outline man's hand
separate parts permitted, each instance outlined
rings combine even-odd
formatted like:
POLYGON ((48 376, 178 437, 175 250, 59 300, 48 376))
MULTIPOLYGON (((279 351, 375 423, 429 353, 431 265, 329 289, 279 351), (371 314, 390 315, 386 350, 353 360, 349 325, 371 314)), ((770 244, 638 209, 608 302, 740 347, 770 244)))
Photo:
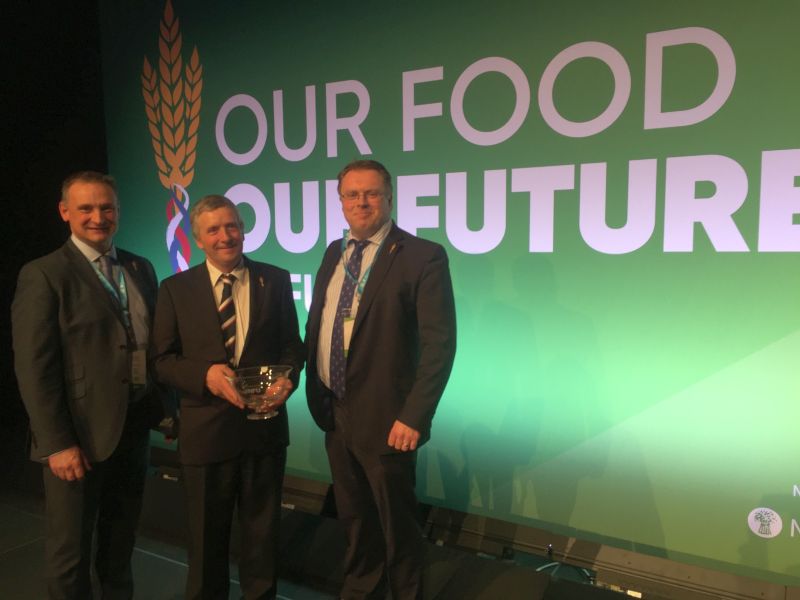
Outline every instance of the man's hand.
POLYGON ((270 412, 277 409, 280 406, 285 403, 293 388, 293 385, 290 379, 284 377, 280 377, 268 388, 264 403, 260 405, 256 412, 270 412))
POLYGON ((62 480, 69 481, 81 481, 85 476, 86 472, 92 470, 91 465, 79 446, 76 445, 56 453, 48 457, 48 465, 54 476, 62 480))
POLYGON ((404 452, 416 450, 418 441, 420 437, 420 432, 408 426, 396 419, 389 434, 387 444, 391 447, 404 452))
POLYGON ((244 402, 235 388, 230 379, 236 376, 234 372, 228 365, 222 364, 215 364, 208 368, 206 375, 205 384, 209 391, 216 396, 224 399, 233 405, 241 409, 245 408, 244 402))

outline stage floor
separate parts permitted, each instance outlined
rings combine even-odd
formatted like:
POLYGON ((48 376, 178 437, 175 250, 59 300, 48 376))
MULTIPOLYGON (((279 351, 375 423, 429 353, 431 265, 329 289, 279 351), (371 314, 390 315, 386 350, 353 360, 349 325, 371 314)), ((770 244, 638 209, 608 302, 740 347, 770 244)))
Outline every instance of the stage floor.
MULTIPOLYGON (((46 598, 46 587, 43 579, 44 523, 42 514, 43 502, 40 498, 16 492, 2 492, 0 496, 0 596, 5 600, 29 600, 46 598)), ((186 572, 186 552, 184 548, 143 535, 139 535, 133 557, 133 566, 135 581, 135 597, 148 600, 178 600, 182 598, 186 572)), ((279 584, 279 600, 330 600, 336 596, 283 580, 279 584)), ((231 572, 234 576, 231 580, 230 599, 240 599, 236 565, 232 563, 231 572)))
MULTIPOLYGON (((590 586, 582 573, 570 567, 542 573, 535 570, 547 562, 545 556, 519 555, 510 560, 478 555, 458 549, 428 544, 426 566, 426 599, 577 600, 620 600, 627 595, 590 586)), ((278 598, 284 600, 333 600, 341 582, 340 560, 343 555, 344 539, 338 523, 333 519, 285 509, 282 521, 282 544, 281 571, 284 575, 279 584, 278 598)), ((42 576, 44 535, 43 499, 36 493, 8 490, 0 492, 0 596, 5 600, 29 600, 47 597, 42 576)), ((142 525, 144 530, 138 537, 133 559, 135 598, 147 600, 178 600, 182 598, 186 572, 186 551, 172 533, 152 524, 153 503, 161 504, 151 488, 147 492, 142 525)), ((230 599, 240 599, 235 559, 232 555, 230 599)))

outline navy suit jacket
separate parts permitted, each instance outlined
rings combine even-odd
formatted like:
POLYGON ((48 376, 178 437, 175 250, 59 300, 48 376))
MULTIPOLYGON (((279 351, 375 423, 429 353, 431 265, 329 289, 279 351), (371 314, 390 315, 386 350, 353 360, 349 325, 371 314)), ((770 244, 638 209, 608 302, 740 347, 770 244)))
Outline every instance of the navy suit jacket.
MULTIPOLYGON (((279 408, 279 416, 263 421, 247 420, 245 411, 214 395, 205 386, 206 372, 211 365, 227 363, 227 359, 215 300, 207 266, 203 263, 164 280, 159 291, 152 341, 156 372, 160 380, 176 389, 180 397, 179 451, 183 464, 203 465, 229 460, 245 453, 261 454, 281 450, 289 444, 288 421, 285 404, 279 408)), ((249 326, 239 364, 240 368, 268 364, 287 364, 293 367, 291 378, 296 388, 304 360, 289 272, 274 266, 245 259, 249 273, 250 305, 249 326)))
MULTIPOLYGON (((90 263, 71 241, 67 241, 61 248, 24 266, 20 272, 12 308, 12 328, 16 374, 22 398, 29 416, 32 436, 31 458, 40 459, 77 444, 92 462, 106 460, 117 446, 125 423, 130 393, 130 368, 127 336, 122 313, 100 281, 90 263)), ((128 277, 132 278, 152 318, 158 284, 153 267, 146 259, 117 248, 118 261, 128 277)), ((148 393, 142 401, 147 403, 146 425, 155 425, 162 416, 164 395, 151 381, 148 393)))
MULTIPOLYGON (((456 325, 453 293, 447 258, 444 248, 438 244, 415 237, 393 225, 379 253, 375 259, 357 311, 347 358, 345 400, 349 442, 367 451, 381 453, 395 452, 387 444, 389 432, 396 419, 421 432, 419 446, 429 439, 433 416, 450 374, 456 350, 456 325)), ((306 389, 309 408, 317 424, 324 430, 332 430, 334 426, 331 408, 333 394, 320 381, 317 371, 317 350, 321 318, 327 288, 333 272, 341 263, 341 239, 328 246, 316 278, 306 329, 307 360, 306 389)))

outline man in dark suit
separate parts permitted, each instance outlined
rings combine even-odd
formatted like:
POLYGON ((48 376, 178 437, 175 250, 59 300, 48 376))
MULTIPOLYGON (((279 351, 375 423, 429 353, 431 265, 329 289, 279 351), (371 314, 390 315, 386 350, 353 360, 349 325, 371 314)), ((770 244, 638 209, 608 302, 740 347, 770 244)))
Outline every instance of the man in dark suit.
POLYGON ((59 250, 26 264, 21 270, 12 307, 12 327, 16 373, 23 402, 31 419, 31 458, 45 463, 43 474, 46 499, 46 579, 50 599, 91 599, 90 569, 92 538, 96 532, 95 567, 104 598, 132 598, 133 584, 130 564, 148 462, 148 428, 160 419, 162 398, 147 373, 146 353, 158 282, 150 262, 112 245, 119 214, 116 185, 112 177, 89 171, 75 174, 64 181, 59 209, 62 219, 70 225, 71 237, 59 250))
POLYGON ((207 261, 165 280, 159 292, 153 336, 156 370, 161 380, 177 389, 181 397, 179 450, 186 493, 189 531, 189 570, 186 589, 186 599, 228 598, 229 540, 234 509, 237 504, 242 539, 239 571, 242 594, 248 600, 275 598, 280 501, 288 441, 288 420, 284 404, 305 362, 288 271, 244 258, 242 222, 235 205, 222 195, 204 196, 189 212, 193 234, 207 261), (231 382, 235 369, 269 364, 292 365, 291 379, 279 380, 280 395, 273 401, 279 415, 267 420, 248 420, 243 400, 231 382))
POLYGON ((347 165, 337 178, 343 213, 351 229, 345 238, 329 245, 316 278, 306 331, 308 357, 307 398, 313 418, 326 433, 326 442, 338 515, 346 528, 348 540, 342 598, 384 598, 387 580, 394 600, 421 598, 421 576, 424 547, 417 515, 415 488, 416 449, 429 439, 433 415, 446 385, 454 359, 456 330, 453 294, 446 253, 440 245, 421 239, 401 230, 391 221, 392 193, 391 177, 385 167, 376 161, 362 160, 347 165))

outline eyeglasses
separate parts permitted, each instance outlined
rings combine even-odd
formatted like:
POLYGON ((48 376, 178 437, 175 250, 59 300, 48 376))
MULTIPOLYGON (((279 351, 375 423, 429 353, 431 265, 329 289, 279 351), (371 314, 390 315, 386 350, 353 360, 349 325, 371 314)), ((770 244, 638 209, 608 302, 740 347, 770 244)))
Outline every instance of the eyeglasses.
POLYGON ((383 192, 376 190, 369 190, 362 192, 352 190, 340 194, 341 198, 348 201, 356 201, 363 197, 370 201, 375 201, 381 199, 383 196, 383 192))

